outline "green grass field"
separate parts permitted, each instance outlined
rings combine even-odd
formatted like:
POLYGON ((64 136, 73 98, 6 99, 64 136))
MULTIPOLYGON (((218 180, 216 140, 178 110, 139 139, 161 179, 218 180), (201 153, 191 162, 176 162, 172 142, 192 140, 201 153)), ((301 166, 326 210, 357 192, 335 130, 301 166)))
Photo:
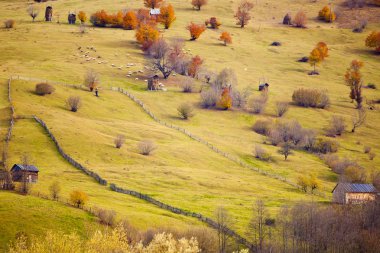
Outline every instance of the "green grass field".
MULTIPOLYGON (((278 148, 263 144, 276 161, 268 163, 255 159, 252 154, 255 145, 266 139, 252 131, 252 126, 258 118, 274 118, 275 101, 291 101, 292 92, 299 87, 326 89, 331 99, 331 107, 326 110, 296 107, 292 105, 285 118, 298 120, 303 127, 316 129, 321 136, 332 115, 343 115, 350 131, 352 117, 355 113, 354 105, 350 101, 348 87, 344 85, 344 72, 354 58, 365 62, 363 70, 365 84, 374 83, 380 87, 380 58, 364 45, 365 37, 373 30, 380 30, 380 24, 370 23, 363 33, 352 33, 350 29, 339 29, 336 24, 322 23, 316 19, 317 12, 329 1, 288 0, 280 1, 256 1, 252 14, 254 18, 245 29, 238 28, 232 15, 238 1, 213 0, 199 12, 191 9, 190 1, 168 0, 175 7, 177 18, 171 29, 163 31, 163 37, 169 39, 179 37, 187 40, 185 46, 189 55, 201 55, 208 69, 219 71, 226 67, 232 68, 237 74, 240 90, 247 89, 255 96, 260 77, 270 82, 269 103, 264 114, 259 116, 235 109, 230 111, 204 110, 199 107, 199 93, 185 94, 180 92, 181 77, 175 75, 165 82, 168 92, 148 92, 144 81, 150 74, 143 69, 148 63, 134 38, 135 32, 118 29, 88 27, 86 34, 80 34, 78 26, 67 25, 66 15, 70 11, 84 10, 88 15, 102 9, 112 12, 125 9, 143 7, 142 0, 122 1, 88 1, 72 0, 51 2, 55 14, 60 14, 60 23, 47 23, 42 21, 46 3, 38 4, 42 10, 36 22, 32 22, 26 11, 28 0, 0 1, 0 15, 3 19, 12 18, 16 20, 16 29, 0 29, 0 38, 7 43, 0 43, 0 135, 5 134, 7 125, 6 79, 11 75, 19 75, 70 83, 82 83, 86 71, 91 68, 100 73, 103 87, 123 87, 141 99, 158 118, 172 124, 180 126, 229 153, 263 170, 280 175, 294 182, 301 175, 315 174, 321 181, 324 198, 304 194, 289 185, 242 167, 213 152, 205 146, 172 129, 162 126, 151 119, 127 96, 100 88, 100 99, 83 90, 57 86, 54 94, 42 97, 33 94, 35 82, 12 81, 12 95, 17 116, 37 116, 44 120, 68 154, 107 180, 122 187, 143 192, 171 205, 201 213, 211 217, 216 207, 224 205, 236 221, 235 229, 243 233, 250 217, 250 208, 257 198, 264 199, 273 216, 283 204, 290 205, 298 201, 314 199, 319 202, 328 202, 338 177, 315 155, 298 151, 286 161, 277 152, 278 148), (326 42, 330 50, 328 59, 319 66, 320 76, 307 76, 312 67, 308 64, 296 62, 300 58, 307 55, 320 40, 326 42), (214 15, 223 22, 219 31, 209 29, 196 41, 188 41, 189 35, 185 27, 191 21, 202 23, 214 15), (294 14, 301 9, 305 10, 309 18, 308 29, 300 29, 279 25, 287 12, 294 14), (176 110, 178 105, 186 100, 195 106, 195 116, 188 121, 179 120, 176 110), (143 139, 153 140, 159 146, 152 156, 146 157, 138 154, 136 144, 143 139), (83 105, 77 113, 68 112, 63 101, 71 95, 80 95, 83 105), (221 30, 232 33, 233 45, 225 47, 218 39, 221 30), (116 134, 126 135, 126 144, 119 150, 112 145, 116 134), (97 60, 86 61, 79 47, 97 60), (128 71, 145 71, 127 78, 128 71), (281 41, 282 47, 268 46, 274 41, 281 41), (95 46, 96 52, 85 48, 95 46), (127 67, 127 63, 135 63, 133 67, 127 67)), ((182 227, 200 225, 196 220, 181 217, 161 210, 140 200, 112 192, 107 188, 99 185, 63 160, 44 131, 33 119, 19 119, 16 123, 10 148, 10 162, 19 162, 22 153, 28 153, 41 171, 39 181, 32 191, 47 194, 49 183, 60 179, 65 199, 72 189, 81 189, 91 195, 89 204, 115 210, 120 218, 126 218, 142 229, 154 226, 171 226, 182 227)), ((367 122, 354 134, 347 132, 337 139, 340 143, 339 156, 354 159, 368 170, 379 170, 380 136, 377 129, 380 123, 379 110, 367 111, 367 122), (372 161, 363 152, 363 146, 370 146, 378 156, 372 161)), ((380 90, 363 89, 366 100, 380 99, 380 90)))

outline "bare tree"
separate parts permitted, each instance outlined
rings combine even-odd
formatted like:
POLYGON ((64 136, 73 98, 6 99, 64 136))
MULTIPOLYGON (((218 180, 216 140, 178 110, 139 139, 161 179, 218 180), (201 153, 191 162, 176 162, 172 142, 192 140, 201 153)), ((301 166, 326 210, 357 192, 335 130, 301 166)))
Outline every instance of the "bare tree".
POLYGON ((53 199, 54 200, 58 200, 61 190, 61 187, 58 181, 54 181, 49 187, 49 189, 51 196, 53 199))
POLYGON ((346 125, 343 117, 335 115, 333 115, 330 122, 329 126, 326 131, 326 135, 329 136, 333 137, 343 135, 341 134, 345 131, 346 125))
POLYGON ((189 77, 185 77, 181 82, 182 91, 186 93, 190 93, 193 92, 194 86, 194 79, 189 77))
POLYGON ((221 90, 222 89, 228 87, 236 87, 238 83, 236 74, 234 70, 230 68, 225 68, 217 75, 213 83, 214 86, 221 90))
POLYGON ((278 117, 282 117, 288 110, 289 106, 289 104, 290 103, 286 102, 277 101, 276 104, 276 113, 278 117))
POLYGON ((250 11, 253 9, 254 5, 251 1, 246 0, 242 0, 239 5, 234 17, 237 19, 237 25, 240 25, 241 28, 245 28, 243 27, 248 24, 248 23, 251 18, 250 11))
POLYGON ((89 69, 86 74, 84 82, 84 85, 90 89, 90 91, 93 91, 100 83, 100 76, 95 70, 91 69, 89 69))
POLYGON ((118 134, 115 139, 114 141, 115 145, 116 148, 120 149, 125 142, 126 138, 125 135, 119 134, 118 134))
POLYGON ((216 209, 215 213, 217 225, 218 245, 218 247, 219 253, 226 253, 227 251, 227 243, 229 238, 228 229, 232 224, 232 220, 228 212, 224 207, 221 206, 216 209))
POLYGON ((366 109, 363 107, 357 111, 357 115, 356 116, 354 115, 352 119, 353 126, 351 132, 354 133, 356 129, 365 123, 367 114, 366 113, 366 109))
POLYGON ((192 0, 191 5, 192 3, 193 7, 196 7, 198 11, 200 11, 202 6, 206 5, 207 4, 207 0, 192 0))
POLYGON ((156 149, 156 147, 153 141, 147 140, 145 140, 138 143, 138 145, 139 153, 143 155, 148 156, 156 149))
POLYGON ((260 114, 264 112, 268 99, 267 91, 263 91, 259 96, 255 97, 252 98, 248 103, 249 110, 253 113, 258 114, 260 114))
POLYGON ((287 160, 289 155, 293 154, 292 153, 292 148, 294 147, 292 143, 290 142, 285 142, 281 144, 280 143, 280 148, 279 153, 283 155, 284 155, 284 159, 287 160))
POLYGON ((32 4, 33 5, 29 5, 27 9, 27 13, 32 17, 34 23, 36 17, 39 15, 39 9, 35 6, 32 4))
MULTIPOLYGON (((28 177, 26 171, 21 171, 22 173, 22 175, 20 187, 19 189, 20 193, 24 194, 28 194, 30 190, 30 185, 28 179, 28 177)), ((23 154, 21 157, 21 162, 23 167, 26 168, 29 166, 30 166, 31 160, 29 155, 27 154, 23 154)))

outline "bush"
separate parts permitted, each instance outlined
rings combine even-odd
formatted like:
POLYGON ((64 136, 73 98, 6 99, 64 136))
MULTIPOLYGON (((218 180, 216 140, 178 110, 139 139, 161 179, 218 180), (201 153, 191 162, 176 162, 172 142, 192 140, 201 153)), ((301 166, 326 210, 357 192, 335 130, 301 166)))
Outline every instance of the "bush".
POLYGON ((41 84, 37 84, 35 88, 35 91, 37 95, 43 96, 47 94, 52 94, 55 90, 55 88, 51 85, 47 83, 39 83, 41 84))
POLYGON ((205 25, 208 26, 209 24, 211 28, 214 29, 218 29, 221 24, 220 20, 219 22, 216 17, 211 17, 210 19, 205 21, 205 25))
POLYGON ((201 92, 200 97, 201 95, 201 106, 204 108, 210 108, 215 107, 219 99, 219 90, 214 88, 211 88, 207 90, 201 92))
POLYGON ((138 147, 139 153, 143 155, 148 156, 156 149, 156 147, 153 141, 147 140, 145 140, 138 143, 138 147))
POLYGON ((253 129, 256 133, 264 135, 269 135, 271 128, 273 124, 272 120, 264 119, 258 119, 253 126, 253 129))
POLYGON ((194 87, 194 80, 192 78, 188 77, 187 77, 182 81, 181 88, 182 86, 182 91, 186 93, 191 93, 193 91, 194 87))
POLYGON ((282 117, 288 110, 289 106, 288 102, 282 102, 278 101, 277 103, 276 101, 276 114, 278 117, 282 117))
POLYGON ((96 208, 95 214, 99 219, 102 224, 109 226, 113 226, 115 225, 116 217, 116 212, 113 210, 109 210, 100 208, 96 208))
POLYGON ((81 106, 81 98, 78 96, 71 96, 66 100, 66 104, 72 112, 77 112, 77 111, 81 106))
POLYGON ((339 148, 339 144, 337 141, 323 138, 319 137, 321 138, 316 138, 315 142, 311 150, 316 153, 323 153, 321 154, 333 153, 337 152, 338 148, 339 148))
POLYGON ((120 149, 125 142, 126 139, 124 135, 118 134, 120 135, 117 135, 114 141, 115 145, 116 148, 120 149))
POLYGON ((334 11, 330 9, 332 8, 328 6, 324 6, 323 9, 319 11, 318 18, 327 22, 331 22, 335 21, 336 17, 336 15, 334 11))
POLYGON ((328 128, 326 131, 326 135, 331 137, 340 136, 345 131, 346 125, 343 117, 335 115, 333 116, 332 117, 328 128))
POLYGON ((252 98, 249 102, 249 109, 252 113, 259 114, 263 113, 266 106, 267 101, 268 99, 267 92, 263 91, 263 92, 260 96, 252 98))
POLYGON ((294 91, 292 97, 293 102, 298 105, 300 106, 307 107, 322 108, 322 109, 326 108, 330 105, 330 101, 326 91, 314 89, 299 88, 299 89, 294 91))
POLYGON ((255 158, 256 158, 263 161, 269 161, 271 159, 271 155, 263 148, 261 147, 263 146, 257 145, 256 144, 254 154, 255 158))
POLYGON ((293 24, 297 27, 301 28, 305 28, 307 23, 307 17, 305 12, 301 10, 301 11, 298 12, 295 17, 294 20, 293 24))
POLYGON ((339 157, 337 155, 327 154, 322 157, 322 158, 328 167, 332 169, 335 173, 340 174, 344 173, 345 169, 349 167, 359 167, 358 163, 347 158, 339 159, 339 157))
POLYGON ((192 22, 187 26, 187 28, 185 29, 189 30, 191 38, 192 41, 197 40, 200 36, 206 29, 205 25, 199 25, 192 22))
POLYGON ((58 181, 54 181, 49 187, 49 189, 52 199, 57 200, 58 200, 61 190, 61 189, 60 185, 58 181))
POLYGON ((13 19, 9 19, 9 20, 4 21, 4 24, 5 28, 9 29, 14 28, 15 24, 15 21, 13 19))
POLYGON ((374 159, 376 156, 376 154, 372 152, 371 151, 368 155, 368 156, 370 160, 374 160, 374 159))
POLYGON ((376 85, 372 83, 368 83, 367 88, 373 89, 377 89, 376 85))
POLYGON ((88 200, 88 198, 87 194, 81 191, 75 190, 70 193, 70 202, 75 206, 79 208, 85 205, 88 200))
POLYGON ((353 183, 365 183, 366 175, 364 169, 360 168, 356 166, 348 166, 344 171, 343 177, 345 181, 353 183))
POLYGON ((192 106, 188 103, 182 103, 177 109, 178 113, 181 118, 186 120, 187 119, 193 116, 193 110, 192 106))
POLYGON ((370 153, 372 148, 368 146, 365 146, 363 150, 365 154, 366 154, 370 153))
POLYGON ((217 103, 217 107, 220 109, 224 110, 228 110, 232 105, 232 98, 230 92, 230 88, 224 88, 220 97, 220 98, 217 103))

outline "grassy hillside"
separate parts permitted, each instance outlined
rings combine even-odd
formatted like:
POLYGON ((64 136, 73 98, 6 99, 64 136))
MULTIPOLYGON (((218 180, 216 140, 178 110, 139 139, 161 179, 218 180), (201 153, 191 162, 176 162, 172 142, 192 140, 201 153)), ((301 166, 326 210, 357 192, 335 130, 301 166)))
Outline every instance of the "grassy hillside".
POLYGON ((15 239, 15 235, 21 232, 30 236, 42 234, 48 230, 55 230, 67 233, 75 232, 79 235, 85 238, 94 230, 100 228, 97 218, 82 210, 66 206, 60 203, 31 196, 24 196, 9 192, 0 191, 0 222, 1 226, 0 233, 0 251, 4 252, 9 242, 15 239))

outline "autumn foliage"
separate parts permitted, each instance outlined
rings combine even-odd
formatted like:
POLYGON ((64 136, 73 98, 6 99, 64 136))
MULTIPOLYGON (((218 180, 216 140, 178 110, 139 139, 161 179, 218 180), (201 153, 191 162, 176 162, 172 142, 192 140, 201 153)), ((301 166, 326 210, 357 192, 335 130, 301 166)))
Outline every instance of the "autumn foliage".
POLYGON ((201 7, 207 4, 207 0, 192 0, 191 4, 198 10, 201 10, 201 7))
POLYGON ((218 29, 221 24, 222 24, 219 20, 218 21, 216 17, 211 17, 210 19, 205 21, 205 25, 207 26, 211 25, 209 26, 213 29, 218 29))
POLYGON ((321 62, 327 57, 328 57, 328 49, 327 44, 323 42, 319 42, 316 46, 311 52, 309 58, 309 62, 313 67, 314 65, 314 73, 316 73, 316 65, 317 65, 321 62))
POLYGON ((156 41, 159 39, 159 32, 154 24, 149 22, 147 23, 141 23, 139 27, 136 31, 136 32, 135 36, 138 43, 142 46, 142 50, 144 51, 148 50, 151 45, 156 41))
POLYGON ((225 46, 227 46, 227 44, 231 44, 232 43, 232 39, 230 34, 227 32, 223 32, 220 37, 219 40, 223 41, 225 46))
POLYGON ((243 27, 248 24, 248 23, 251 18, 250 11, 253 9, 254 5, 253 3, 247 0, 242 0, 239 5, 234 17, 237 19, 237 25, 240 25, 241 28, 245 28, 243 27))
POLYGON ((133 11, 127 11, 123 19, 123 28, 127 30, 132 30, 136 29, 138 25, 138 21, 136 13, 133 11))
POLYGON ((147 8, 152 8, 150 9, 158 8, 161 4, 164 1, 162 0, 144 0, 144 6, 147 8))
POLYGON ((195 40, 199 38, 200 36, 206 29, 205 25, 201 24, 196 24, 192 22, 187 26, 187 30, 189 30, 191 36, 191 40, 195 40))
POLYGON ((108 23, 109 25, 109 17, 106 11, 102 10, 97 12, 92 15, 91 16, 90 20, 93 25, 96 26, 101 27, 105 27, 108 23))
POLYGON ((328 54, 328 50, 329 50, 326 43, 322 42, 319 42, 316 46, 316 48, 318 48, 321 54, 322 60, 323 60, 329 56, 328 54))
POLYGON ((84 11, 80 11, 78 14, 78 18, 81 22, 82 24, 86 22, 88 18, 87 17, 86 13, 84 11))
POLYGON ((357 108, 360 109, 363 100, 362 93, 363 78, 361 73, 360 70, 364 65, 364 63, 358 60, 353 60, 350 66, 347 70, 345 74, 345 81, 347 86, 349 86, 350 90, 350 98, 356 102, 357 104, 357 108))
POLYGON ((165 5, 160 8, 160 14, 158 20, 158 21, 164 25, 165 29, 169 29, 171 25, 175 20, 176 18, 174 9, 172 5, 170 4, 166 5, 165 5))
POLYGON ((203 63, 203 60, 198 55, 194 57, 193 57, 190 62, 188 68, 188 75, 192 77, 196 77, 197 74, 200 68, 203 63))
POLYGON ((336 17, 336 15, 334 11, 329 6, 325 6, 320 10, 318 14, 318 18, 327 22, 331 22, 335 21, 336 17))
POLYGON ((85 205, 88 200, 88 198, 87 194, 81 191, 75 190, 74 191, 70 193, 70 200, 73 205, 79 208, 85 205))
POLYGON ((227 110, 232 107, 232 99, 231 95, 230 88, 227 87, 223 89, 221 96, 217 104, 218 109, 227 110))
POLYGON ((375 48, 375 51, 380 52, 380 32, 377 32, 373 31, 366 39, 365 44, 366 46, 371 48, 375 48))

